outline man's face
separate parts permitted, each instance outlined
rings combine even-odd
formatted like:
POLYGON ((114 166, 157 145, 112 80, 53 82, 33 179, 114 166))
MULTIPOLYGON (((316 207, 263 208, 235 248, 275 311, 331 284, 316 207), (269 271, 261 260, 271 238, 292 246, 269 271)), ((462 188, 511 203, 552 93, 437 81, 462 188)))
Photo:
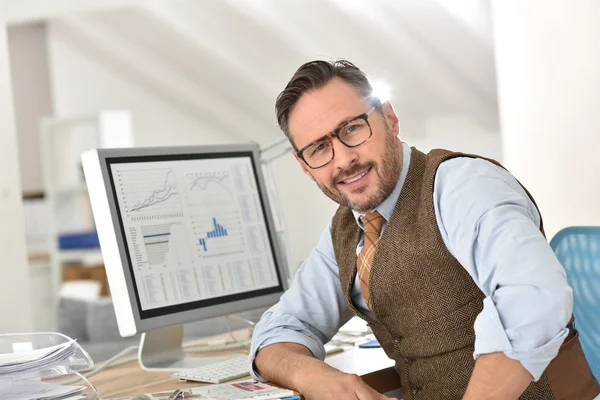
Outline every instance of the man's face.
MULTIPOLYGON (((383 116, 378 110, 371 113, 368 120, 372 130, 372 137, 361 145, 353 148, 347 147, 336 138, 333 139, 334 159, 326 165, 317 169, 311 169, 301 159, 297 158, 305 173, 311 177, 328 197, 340 204, 362 213, 372 210, 390 195, 398 180, 402 163, 402 149, 398 134, 398 119, 389 103, 383 103, 383 116)), ((323 88, 304 94, 292 109, 289 118, 289 128, 292 141, 299 150, 332 131, 345 121, 364 113, 371 108, 371 104, 365 99, 351 86, 340 79, 335 78, 323 88)))

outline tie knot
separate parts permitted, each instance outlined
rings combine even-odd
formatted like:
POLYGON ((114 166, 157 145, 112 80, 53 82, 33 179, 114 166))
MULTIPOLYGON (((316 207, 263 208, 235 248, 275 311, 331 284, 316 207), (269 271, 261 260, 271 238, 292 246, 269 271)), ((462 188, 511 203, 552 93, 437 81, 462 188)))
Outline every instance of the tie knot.
POLYGON ((384 219, 384 218, 378 211, 374 211, 368 213, 361 217, 361 221, 363 222, 365 233, 376 233, 378 237, 380 235, 384 219))

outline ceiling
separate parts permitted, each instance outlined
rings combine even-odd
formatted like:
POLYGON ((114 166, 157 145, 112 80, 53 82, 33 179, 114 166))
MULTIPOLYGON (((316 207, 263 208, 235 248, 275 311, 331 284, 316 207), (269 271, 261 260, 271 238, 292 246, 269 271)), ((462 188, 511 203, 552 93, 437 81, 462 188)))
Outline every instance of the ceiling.
POLYGON ((91 1, 55 0, 55 8, 49 8, 43 0, 27 0, 17 0, 8 8, 9 22, 18 23, 36 19, 51 19, 54 29, 77 39, 80 48, 90 51, 131 78, 222 129, 248 130, 257 141, 277 137, 274 121, 274 100, 299 65, 313 58, 347 58, 369 73, 372 78, 386 83, 392 90, 391 99, 405 127, 414 127, 415 134, 428 118, 443 116, 460 116, 468 118, 486 132, 498 132, 498 112, 488 0, 238 0, 91 1))

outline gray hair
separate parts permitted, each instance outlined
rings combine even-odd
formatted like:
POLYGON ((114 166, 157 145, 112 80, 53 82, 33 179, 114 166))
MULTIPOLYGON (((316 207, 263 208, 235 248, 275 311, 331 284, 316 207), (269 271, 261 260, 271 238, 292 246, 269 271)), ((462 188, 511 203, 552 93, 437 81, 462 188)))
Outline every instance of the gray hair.
POLYGON ((289 114, 294 106, 305 93, 322 88, 334 78, 339 78, 354 87, 360 95, 366 98, 370 97, 372 93, 372 87, 368 79, 366 74, 352 63, 343 59, 333 61, 315 60, 306 63, 299 67, 285 88, 278 96, 275 105, 277 120, 278 124, 283 132, 295 148, 295 146, 290 136, 288 121, 289 123, 289 114))

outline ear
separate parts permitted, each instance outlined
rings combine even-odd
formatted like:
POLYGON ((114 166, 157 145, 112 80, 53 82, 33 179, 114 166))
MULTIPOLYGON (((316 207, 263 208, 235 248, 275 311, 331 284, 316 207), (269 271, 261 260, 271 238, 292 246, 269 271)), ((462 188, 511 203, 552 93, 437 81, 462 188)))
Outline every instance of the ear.
POLYGON ((389 101, 386 101, 382 103, 383 114, 387 124, 390 129, 394 135, 394 136, 398 136, 399 132, 399 119, 393 108, 393 107, 389 101))
POLYGON ((300 165, 300 166, 305 174, 314 181, 315 180, 313 176, 310 171, 310 170, 306 164, 302 159, 298 157, 297 153, 295 150, 291 150, 293 155, 300 165))

